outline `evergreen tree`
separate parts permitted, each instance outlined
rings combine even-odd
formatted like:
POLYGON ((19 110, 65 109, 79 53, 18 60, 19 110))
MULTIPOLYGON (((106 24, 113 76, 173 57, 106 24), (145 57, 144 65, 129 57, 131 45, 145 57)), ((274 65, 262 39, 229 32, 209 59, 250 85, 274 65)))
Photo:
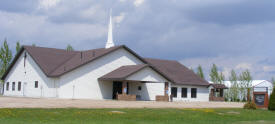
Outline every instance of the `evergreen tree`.
POLYGON ((17 54, 20 50, 21 46, 19 40, 16 44, 16 52, 17 54))
POLYGON ((211 81, 215 84, 219 83, 220 78, 219 75, 217 67, 214 63, 213 65, 210 72, 210 77, 211 81))
POLYGON ((205 79, 202 67, 201 66, 200 64, 197 69, 197 75, 203 79, 205 79))
POLYGON ((275 85, 273 88, 273 91, 271 95, 270 96, 269 102, 268 109, 274 111, 275 109, 275 85))
POLYGON ((66 50, 69 51, 74 51, 73 47, 69 44, 68 43, 66 50))
POLYGON ((5 73, 12 59, 12 51, 10 50, 6 39, 5 38, 3 45, 0 50, 0 65, 1 63, 0 72, 0 76, 2 77, 4 73, 5 73))

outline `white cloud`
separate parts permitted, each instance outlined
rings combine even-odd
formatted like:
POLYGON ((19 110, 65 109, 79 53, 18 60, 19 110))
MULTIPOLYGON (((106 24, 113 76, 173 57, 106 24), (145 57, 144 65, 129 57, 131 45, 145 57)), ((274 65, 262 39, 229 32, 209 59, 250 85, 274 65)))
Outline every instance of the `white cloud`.
MULTIPOLYGON (((272 6, 261 6, 256 10, 268 16, 257 16, 257 18, 247 18, 250 20, 255 20, 260 23, 247 23, 243 19, 248 12, 253 13, 255 9, 250 8, 257 5, 255 0, 251 2, 247 0, 232 0, 228 1, 214 0, 173 0, 167 1, 159 0, 122 0, 112 1, 80 0, 37 0, 37 3, 32 0, 28 0, 14 3, 0 2, 0 39, 8 38, 9 43, 14 45, 14 41, 20 40, 23 44, 36 42, 37 45, 43 45, 46 47, 55 47, 64 48, 64 44, 70 43, 77 49, 84 49, 104 46, 107 37, 108 11, 111 8, 115 9, 113 21, 117 27, 115 36, 117 44, 125 44, 143 56, 166 59, 174 59, 183 60, 182 63, 195 69, 200 63, 208 74, 212 64, 216 63, 220 71, 227 75, 232 68, 239 72, 246 68, 250 68, 254 79, 267 79, 274 75, 273 67, 275 60, 272 56, 275 36, 274 34, 275 22, 272 13, 272 6), (230 13, 233 7, 236 12, 241 11, 239 15, 234 13, 230 13), (215 21, 204 21, 205 18, 210 18, 215 21), (220 22, 233 22, 228 25, 220 22), (159 49, 161 50, 152 49, 152 46, 159 49), (26 1, 31 1, 27 5, 26 1), (245 10, 246 6, 251 6, 245 10), (249 11, 241 12, 248 9, 249 11)), ((261 5, 266 2, 256 2, 261 5)))
POLYGON ((137 7, 144 3, 144 0, 135 0, 134 3, 135 6, 137 7))
MULTIPOLYGON (((102 21, 102 19, 106 18, 106 14, 104 10, 103 12, 104 9, 101 5, 97 4, 92 6, 91 6, 88 8, 80 11, 79 14, 81 18, 86 19, 93 20, 102 21)), ((108 22, 108 20, 105 21, 108 22)))
POLYGON ((216 64, 220 72, 223 72, 227 81, 231 71, 233 69, 239 74, 243 71, 247 69, 250 71, 253 77, 253 79, 263 79, 268 80, 268 79, 273 76, 268 72, 275 70, 275 66, 268 66, 264 64, 258 63, 266 58, 262 57, 261 57, 253 56, 255 57, 233 56, 220 56, 218 57, 210 57, 206 58, 202 57, 194 58, 189 58, 181 60, 180 62, 186 66, 191 67, 196 71, 196 68, 200 65, 202 66, 206 77, 209 79, 209 75, 208 77, 212 64, 214 63, 216 64))
POLYGON ((248 63, 241 63, 237 65, 236 65, 235 69, 241 69, 245 70, 246 69, 250 70, 252 68, 252 64, 248 63))
POLYGON ((52 7, 54 7, 62 0, 40 0, 39 3, 39 4, 38 8, 41 9, 48 9, 52 7))
POLYGON ((121 2, 126 2, 126 0, 118 0, 121 2))
POLYGON ((222 72, 225 77, 229 77, 231 73, 231 71, 232 69, 228 67, 224 67, 222 72))
MULTIPOLYGON (((76 48, 80 45, 82 49, 86 49, 99 43, 93 40, 103 37, 105 37, 107 33, 107 29, 106 25, 99 24, 95 24, 67 23, 61 25, 48 21, 46 16, 41 16, 13 13, 0 12, 0 19, 0 28, 1 26, 0 34, 0 38, 7 38, 9 42, 16 41, 20 40, 22 44, 31 44, 35 42, 35 44, 40 45, 47 47, 57 47, 57 44, 70 44, 74 45, 76 48), (89 41, 88 45, 83 45, 85 41, 89 41), (8 34, 4 32, 9 32, 8 34)), ((103 44, 104 41, 99 41, 103 44)))
POLYGON ((263 66, 263 70, 266 72, 275 72, 275 66, 263 66))
POLYGON ((117 24, 121 23, 124 19, 126 15, 126 13, 125 12, 121 12, 119 16, 115 16, 113 17, 114 23, 118 23, 117 24))

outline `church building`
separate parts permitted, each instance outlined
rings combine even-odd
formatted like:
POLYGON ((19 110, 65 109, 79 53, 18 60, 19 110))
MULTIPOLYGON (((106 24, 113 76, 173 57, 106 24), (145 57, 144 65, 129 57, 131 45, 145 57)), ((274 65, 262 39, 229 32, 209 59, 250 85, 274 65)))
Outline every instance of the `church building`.
POLYGON ((175 101, 209 101, 209 83, 199 77, 192 71, 180 63, 176 61, 146 58, 140 56, 125 45, 115 46, 112 37, 112 20, 110 19, 108 38, 105 48, 94 49, 85 51, 69 51, 61 49, 39 47, 33 46, 23 46, 17 54, 6 72, 2 78, 4 82, 3 96, 29 97, 44 98, 88 99, 92 99, 101 100, 106 99, 129 100, 133 101, 138 100, 175 101))

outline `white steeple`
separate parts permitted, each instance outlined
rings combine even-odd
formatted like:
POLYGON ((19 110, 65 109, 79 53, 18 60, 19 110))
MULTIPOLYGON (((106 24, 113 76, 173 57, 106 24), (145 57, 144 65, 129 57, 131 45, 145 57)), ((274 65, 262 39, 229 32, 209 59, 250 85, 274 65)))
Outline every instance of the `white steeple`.
POLYGON ((105 48, 109 48, 115 46, 113 41, 112 28, 112 10, 110 10, 110 18, 108 30, 108 38, 106 43, 105 48))

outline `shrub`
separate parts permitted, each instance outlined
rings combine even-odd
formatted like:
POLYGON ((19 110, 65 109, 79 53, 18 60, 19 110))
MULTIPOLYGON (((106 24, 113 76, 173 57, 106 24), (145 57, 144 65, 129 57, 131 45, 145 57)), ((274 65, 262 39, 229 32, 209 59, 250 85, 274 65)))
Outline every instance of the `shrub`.
POLYGON ((243 108, 246 109, 256 109, 256 104, 253 102, 247 102, 244 106, 243 108))
POLYGON ((274 111, 275 109, 275 88, 274 86, 272 94, 270 96, 268 109, 274 111))
POLYGON ((229 101, 228 98, 225 98, 225 101, 228 102, 229 101))

